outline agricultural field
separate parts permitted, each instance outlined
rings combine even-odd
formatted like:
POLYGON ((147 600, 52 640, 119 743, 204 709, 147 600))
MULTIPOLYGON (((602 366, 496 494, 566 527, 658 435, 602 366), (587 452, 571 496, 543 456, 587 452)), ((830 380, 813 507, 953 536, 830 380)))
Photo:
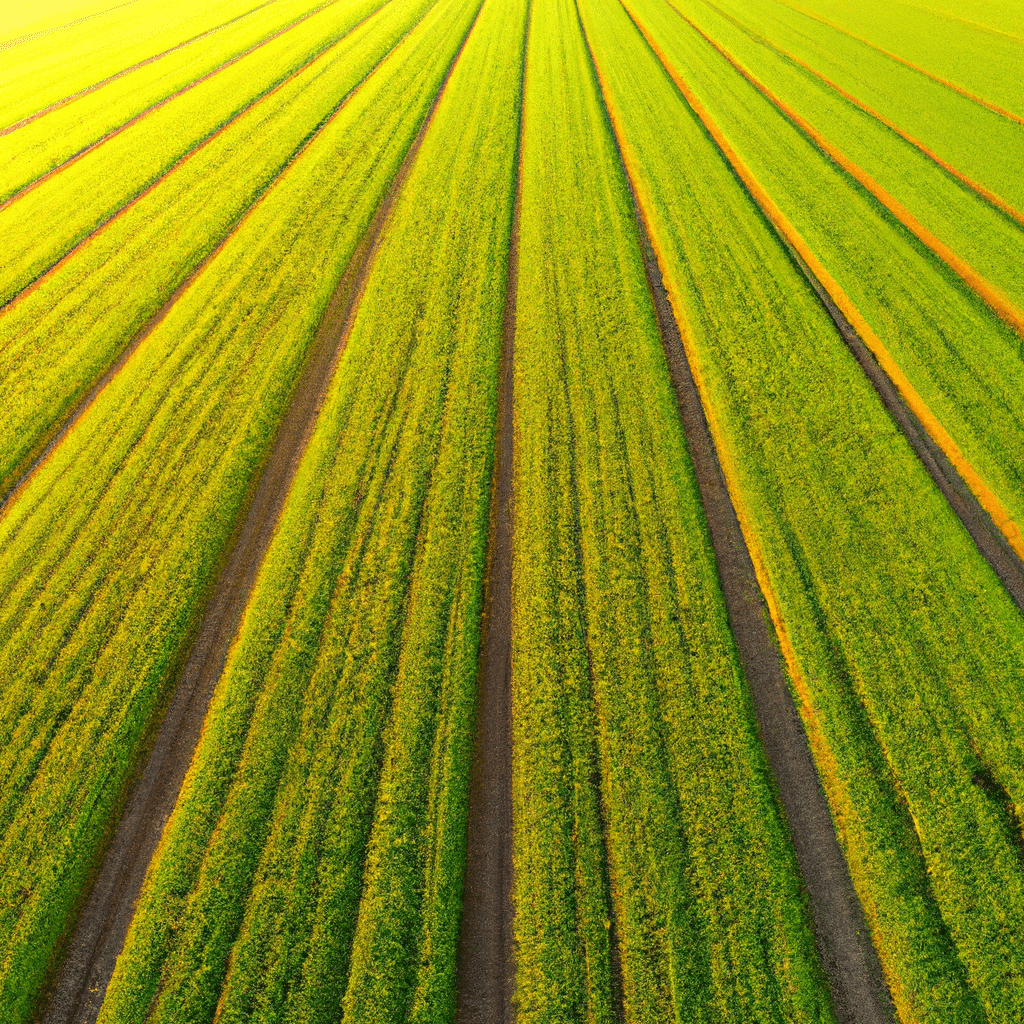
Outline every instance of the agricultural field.
POLYGON ((1024 2, 985 0, 45 0, 0 8, 0 1022, 15 1024, 336 1024, 720 1024, 1019 1024, 1024 1018, 1024 110, 1024 2))

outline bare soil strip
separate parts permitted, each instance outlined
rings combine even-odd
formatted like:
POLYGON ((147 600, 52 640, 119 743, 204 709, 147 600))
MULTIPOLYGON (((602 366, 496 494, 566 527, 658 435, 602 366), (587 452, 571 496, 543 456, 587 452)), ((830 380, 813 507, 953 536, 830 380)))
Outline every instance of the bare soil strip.
MULTIPOLYGON (((816 942, 838 1019, 844 1024, 893 1024, 895 1012, 839 842, 801 719, 786 681, 786 674, 755 569, 725 480, 707 418, 663 280, 643 208, 639 202, 610 112, 606 111, 632 201, 643 259, 671 378, 708 524, 731 628, 752 699, 763 748, 780 796, 813 920, 816 942)), ((591 60, 599 82, 600 74, 591 50, 591 60)))
POLYGON ((779 235, 790 256, 821 300, 850 350, 869 379, 894 420, 1018 608, 1024 613, 1024 563, 941 448, 936 443, 904 400, 895 384, 878 363, 868 347, 795 248, 779 235))
MULTIPOLYGON (((0 137, 8 135, 34 121, 80 98, 99 90, 106 85, 155 62, 249 16, 257 11, 278 2, 278 0, 267 0, 244 13, 188 39, 168 49, 134 64, 92 85, 78 91, 10 125, 0 129, 0 137)), ((318 10, 338 0, 330 0, 316 9, 318 10)))
POLYGON ((918 73, 923 75, 956 93, 1016 123, 1024 125, 1024 118, 970 92, 964 88, 935 74, 884 48, 822 17, 786 0, 780 0, 788 7, 801 15, 826 26, 872 49, 918 73))
POLYGON ((189 653, 144 768, 131 787, 117 828, 60 962, 55 982, 37 1018, 40 1024, 94 1024, 132 919, 136 901, 165 825, 175 805, 201 733, 206 712, 280 516, 294 476, 344 348, 391 209, 414 162, 456 60, 457 54, 417 135, 332 296, 258 482, 226 552, 224 565, 213 587, 189 653))
MULTIPOLYGON (((256 51, 278 39, 319 13, 326 4, 299 18, 208 72, 165 97, 72 155, 64 161, 27 184, 0 203, 0 212, 28 193, 38 187, 146 117, 217 75, 256 51)), ((288 81, 295 77, 296 71, 271 91, 275 91, 288 81)), ((301 71, 323 54, 324 50, 311 60, 303 65, 301 71)), ((253 102, 258 102, 262 97, 257 97, 253 102)), ((384 0, 382 7, 389 1, 384 0)))
POLYGON ((487 559, 477 684, 477 727, 469 787, 466 864, 457 976, 457 1024, 512 1024, 514 1017, 512 789, 512 742, 511 697, 514 457, 514 362, 522 172, 521 155, 526 58, 532 15, 532 5, 524 35, 518 130, 515 159, 517 182, 509 245, 506 292, 498 382, 496 428, 487 559))
POLYGON ((0 42, 0 51, 11 49, 26 42, 65 30, 93 19, 134 4, 139 0, 127 0, 127 2, 118 4, 113 7, 74 20, 67 23, 38 31, 32 32, 0 42))
POLYGON ((939 167, 1018 225, 1024 227, 1024 214, 980 183, 974 180, 944 160, 940 156, 894 122, 834 82, 813 66, 753 30, 709 0, 704 0, 705 5, 730 22, 751 39, 780 56, 787 61, 812 75, 845 100, 873 118, 919 151, 939 167))
MULTIPOLYGON (((0 483, 0 516, 26 484, 115 376, 120 372, 137 349, 167 316, 174 305, 224 247, 249 216, 254 212, 276 183, 302 155, 352 95, 350 90, 335 106, 277 171, 254 202, 231 224, 216 246, 185 279, 129 343, 116 360, 84 394, 77 404, 54 428, 54 432, 45 439, 41 449, 29 454, 15 473, 0 483)), ((140 199, 140 195, 83 240, 54 266, 49 273, 68 258, 91 238, 140 199)), ((26 289, 11 301, 16 302, 30 290, 26 289)), ((364 21, 378 13, 373 11, 364 21)), ((273 91, 287 83, 282 81, 273 91)), ((372 74, 380 62, 367 75, 372 74)), ((155 187, 158 182, 145 191, 155 187)))

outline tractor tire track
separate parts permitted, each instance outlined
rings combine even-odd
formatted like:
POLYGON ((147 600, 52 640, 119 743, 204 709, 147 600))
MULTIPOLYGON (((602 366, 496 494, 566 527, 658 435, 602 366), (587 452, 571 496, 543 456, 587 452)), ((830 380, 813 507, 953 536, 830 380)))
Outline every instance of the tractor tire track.
MULTIPOLYGON (((163 98, 70 156, 62 162, 26 184, 0 202, 0 213, 24 196, 151 114, 227 69, 263 47, 275 41, 311 18, 339 1, 331 0, 249 47, 245 50, 163 98)), ((388 1, 383 0, 381 7, 388 1)), ((301 71, 310 65, 306 64, 301 71)))
POLYGON ((755 42, 775 53, 793 65, 814 76, 831 90, 878 122, 915 148, 945 172, 973 192, 999 212, 1012 220, 1019 226, 1024 227, 1024 214, 1005 200, 946 161, 894 122, 834 82, 813 66, 750 28, 709 0, 703 0, 706 6, 731 23, 755 42))
MULTIPOLYGON (((43 269, 0 306, 0 314, 31 293, 89 242, 160 186, 164 181, 228 130, 241 118, 271 97, 332 52, 334 48, 382 10, 390 0, 385 0, 380 6, 355 25, 343 36, 330 42, 310 59, 250 101, 209 134, 193 143, 188 149, 139 192, 90 230, 47 268, 43 269)), ((310 140, 324 127, 326 120, 314 127, 310 140)), ((341 103, 350 96, 353 89, 342 98, 341 103)), ((339 109, 334 108, 327 120, 339 109)))
POLYGON ((608 103, 600 69, 591 50, 591 60, 598 79, 622 170, 631 197, 640 247, 668 367, 709 528, 729 621, 751 697, 762 745, 781 800, 814 925, 815 939, 838 1019, 844 1024, 891 1024, 895 1019, 894 1009, 835 828, 803 724, 788 683, 781 653, 789 643, 768 626, 776 617, 765 613, 773 595, 765 591, 765 574, 759 573, 724 473, 705 406, 665 284, 649 226, 621 141, 622 132, 608 103))
POLYGON ((493 473, 477 685, 477 723, 468 797, 467 848, 457 972, 456 1024, 514 1024, 512 780, 512 608, 514 464, 514 372, 522 176, 522 153, 527 51, 532 19, 532 3, 525 26, 515 159, 516 187, 509 244, 506 292, 499 368, 493 473))
POLYGON ((627 14, 680 93, 773 231, 784 243, 788 251, 793 250, 850 325, 899 394, 906 407, 915 417, 976 500, 986 519, 986 531, 996 529, 1018 561, 1024 561, 1024 534, 998 497, 984 481, 907 378, 899 365, 850 299, 823 265, 734 149, 722 131, 624 0, 620 0, 627 14))
POLYGON ((330 300, 295 387, 295 391, 225 556, 146 764, 132 786, 114 834, 60 963, 55 981, 38 1017, 39 1024, 94 1024, 133 917, 135 905, 165 824, 171 815, 199 740, 208 707, 300 462, 347 340, 392 208, 411 169, 461 50, 460 46, 402 163, 352 257, 330 300))
POLYGON ((802 16, 819 23, 880 53, 890 59, 924 76, 971 101, 1013 122, 1024 125, 1024 117, 1009 111, 981 97, 950 81, 945 79, 878 45, 822 17, 785 0, 779 1, 802 16))
POLYGON ((78 99, 97 91, 106 85, 155 62, 200 40, 214 34, 222 29, 243 19, 266 7, 271 6, 280 0, 267 0, 244 13, 181 42, 168 49, 134 64, 92 85, 78 91, 12 124, 0 129, 1 138, 78 99))
MULTIPOLYGON (((41 439, 40 446, 23 460, 21 467, 5 481, 0 482, 0 516, 4 512, 102 392, 124 367, 135 352, 163 321, 177 302, 223 249, 248 218, 252 215, 283 176, 296 162, 360 87, 387 58, 386 54, 369 70, 360 83, 344 95, 277 169, 273 171, 255 199, 234 221, 214 247, 185 278, 130 341, 114 361, 91 386, 86 389, 73 408, 52 428, 53 432, 41 439)), ((76 251, 98 232, 102 227, 76 246, 76 251)), ((416 26, 412 25, 403 35, 403 39, 416 26)), ((366 21, 383 8, 378 8, 366 21)), ((24 291, 14 301, 25 296, 24 291)))

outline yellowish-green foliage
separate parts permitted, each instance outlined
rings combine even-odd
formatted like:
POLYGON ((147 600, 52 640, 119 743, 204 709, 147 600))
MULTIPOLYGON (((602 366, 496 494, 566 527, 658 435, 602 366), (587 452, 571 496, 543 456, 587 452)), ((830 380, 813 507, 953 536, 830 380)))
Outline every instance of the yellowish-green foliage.
POLYGON ((0 1018, 14 1022, 26 1019, 51 954, 165 695, 254 475, 262 463, 326 304, 428 108, 459 34, 450 4, 435 8, 359 89, 235 235, 8 509, 0 523, 0 666, 5 683, 0 703, 0 860, 0 1018))
MULTIPOLYGON (((106 1023, 136 1021, 159 989, 151 1021, 222 1020, 273 1021, 450 1021, 454 1014, 456 953, 465 857, 466 806, 507 247, 512 215, 517 119, 526 5, 487 0, 464 48, 389 222, 347 345, 218 692, 185 792, 150 874, 101 1018, 106 1023), (448 269, 425 278, 410 271, 422 264, 448 269)), ((450 27, 434 58, 448 54, 476 11, 475 3, 439 8, 450 27)))
POLYGON ((572 0, 534 0, 526 89, 515 362, 516 475, 513 640, 516 999, 519 1021, 615 1021, 610 919, 614 919, 627 1021, 832 1021, 791 848, 775 802, 717 580, 714 558, 648 291, 628 193, 572 0))
POLYGON ((357 85, 425 11, 432 0, 394 0, 276 92, 244 113, 107 227, 87 240, 74 255, 0 314, 0 387, 7 398, 0 409, 0 493, 44 444, 58 423, 201 261, 208 256, 357 85))
POLYGON ((129 121, 205 75, 215 72, 218 67, 323 6, 310 0, 289 0, 262 6, 154 62, 121 77, 0 138, 0 202, 129 121))
POLYGON ((1024 798, 1021 697, 1024 680, 1024 622, 884 410, 829 321, 688 107, 619 9, 605 0, 583 0, 584 20, 603 70, 678 315, 691 334, 696 366, 735 493, 760 548, 807 686, 800 696, 841 837, 894 995, 905 1020, 1016 1022, 1024 1006, 1021 951, 1009 938, 1024 929, 1024 889, 1011 806, 1024 798))

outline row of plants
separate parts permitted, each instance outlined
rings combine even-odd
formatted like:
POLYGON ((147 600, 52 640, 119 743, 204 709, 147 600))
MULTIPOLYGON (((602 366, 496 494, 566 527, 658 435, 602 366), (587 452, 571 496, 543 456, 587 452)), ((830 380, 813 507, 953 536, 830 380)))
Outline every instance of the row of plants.
POLYGON ((158 60, 139 68, 45 114, 6 135, 0 135, 0 203, 8 202, 13 195, 90 147, 96 145, 157 104, 163 103, 204 76, 216 73, 219 68, 326 6, 322 1, 314 6, 311 0, 288 0, 261 6, 158 60))
POLYGON ((51 455, 0 519, 0 659, 5 685, 0 701, 0 863, 0 1016, 13 1022, 27 1019, 56 943, 66 928, 169 693, 236 523, 267 454, 328 301, 419 129, 469 19, 461 5, 436 6, 349 99, 228 242, 51 455))
MULTIPOLYGON (((699 50, 677 50, 655 0, 629 0, 629 14, 610 0, 585 0, 583 10, 629 170, 651 230, 729 484, 774 622, 833 815, 901 1020, 1013 1022, 1024 1007, 1020 955, 1010 938, 1024 927, 1024 892, 1015 809, 1024 797, 1024 752, 1019 741, 1024 631, 1022 618, 888 415, 740 178, 756 182, 728 145, 724 127, 708 111, 721 109, 702 82, 699 50), (630 15, 662 49, 667 74, 646 40, 630 25, 630 15)), ((730 101, 745 102, 776 131, 782 130, 747 92, 730 101)), ((728 75, 715 87, 732 96, 728 75)))
POLYGON ((42 281, 0 314, 0 380, 7 399, 0 411, 0 493, 5 493, 79 404, 93 383, 150 327, 176 293, 241 224, 267 190, 313 140, 359 84, 428 10, 432 0, 393 0, 308 67, 232 123, 80 248, 42 281))
POLYGON ((152 1005, 149 1020, 338 1021, 452 1020, 466 840, 466 817, 505 275, 510 226, 525 5, 442 3, 436 10, 450 33, 423 62, 446 56, 476 18, 384 230, 346 345, 216 694, 195 759, 145 886, 99 1020, 136 1021, 152 1005), (428 277, 414 272, 421 265, 439 268, 428 277))
POLYGON ((384 0, 357 0, 330 6, 185 91, 17 199, 0 212, 0 228, 10 248, 0 271, 0 304, 5 304, 49 271, 81 241, 105 225, 233 121, 322 56, 347 32, 383 4, 384 0))
MULTIPOLYGON (((517 1020, 524 1021, 831 1021, 833 1017, 787 830, 775 796, 718 583, 714 557, 641 258, 631 201, 574 0, 534 0, 526 86, 515 347, 515 447, 513 629, 513 793, 517 1020)), ((602 33, 631 32, 600 13, 602 33)))

